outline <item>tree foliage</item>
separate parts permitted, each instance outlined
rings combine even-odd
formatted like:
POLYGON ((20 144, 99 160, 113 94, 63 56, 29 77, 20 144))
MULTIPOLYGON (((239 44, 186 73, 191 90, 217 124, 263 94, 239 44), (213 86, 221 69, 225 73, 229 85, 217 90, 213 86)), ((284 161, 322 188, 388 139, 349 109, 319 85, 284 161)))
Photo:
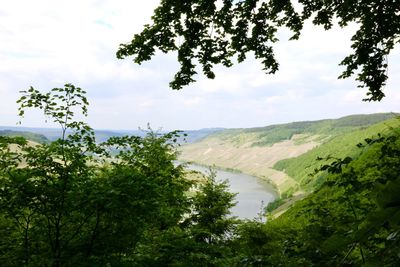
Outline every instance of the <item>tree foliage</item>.
POLYGON ((399 242, 398 234, 400 224, 399 193, 400 153, 399 134, 395 128, 392 133, 385 136, 379 135, 374 138, 368 138, 357 146, 364 150, 357 158, 346 157, 342 159, 335 159, 332 163, 321 166, 320 171, 328 171, 329 175, 322 187, 289 210, 286 219, 301 222, 301 229, 297 238, 303 242, 303 248, 297 252, 315 263, 322 265, 368 265, 395 266, 400 259, 398 254, 399 242))
POLYGON ((131 42, 121 45, 117 53, 118 59, 134 55, 134 62, 139 64, 152 58, 157 49, 165 53, 172 51, 178 51, 178 60, 181 67, 170 85, 174 89, 179 89, 193 82, 196 74, 196 64, 200 64, 203 72, 207 77, 213 79, 215 75, 212 68, 218 63, 228 67, 232 66, 236 57, 238 62, 243 62, 251 51, 257 59, 262 60, 263 70, 267 73, 275 73, 279 67, 272 45, 278 41, 277 34, 278 30, 284 26, 292 31, 291 41, 299 38, 305 21, 312 20, 314 25, 321 25, 326 30, 331 29, 335 23, 342 27, 355 22, 359 28, 351 39, 353 52, 342 60, 340 64, 346 68, 339 78, 347 78, 357 73, 357 79, 360 83, 358 87, 366 87, 368 91, 366 101, 380 101, 384 96, 383 89, 386 83, 388 66, 387 57, 396 44, 400 42, 400 6, 397 1, 332 1, 315 1, 301 0, 297 3, 287 0, 242 0, 238 1, 228 0, 219 1, 213 0, 180 1, 170 0, 163 0, 152 16, 153 23, 145 26, 141 33, 135 34, 131 42))
POLYGON ((227 183, 217 182, 212 175, 207 182, 199 186, 195 194, 187 193, 194 184, 184 177, 183 166, 176 164, 175 144, 179 136, 178 132, 160 134, 150 130, 145 137, 132 136, 112 137, 101 143, 97 142, 92 128, 84 122, 75 120, 76 113, 80 112, 86 117, 88 102, 83 89, 67 83, 63 88, 55 88, 45 94, 33 88, 22 92, 19 112, 22 117, 28 108, 40 108, 48 119, 60 125, 61 130, 59 139, 51 143, 33 144, 22 137, 0 136, 0 266, 164 266, 169 265, 184 266, 195 261, 200 266, 222 266, 218 263, 225 262, 230 251, 225 245, 233 231, 237 221, 229 216, 235 194, 227 192, 227 183))
POLYGON ((235 194, 228 192, 228 186, 226 182, 220 182, 215 180, 215 174, 211 172, 205 183, 198 185, 195 195, 191 199, 191 210, 182 221, 174 227, 162 232, 152 232, 151 237, 147 243, 142 244, 139 255, 136 259, 138 265, 145 266, 232 266, 233 251, 230 245, 236 228, 239 223, 237 219, 230 217, 230 208, 235 205, 234 200, 235 194))
POLYGON ((112 138, 101 144, 96 142, 93 130, 85 123, 74 120, 75 112, 80 111, 86 116, 88 103, 83 90, 68 83, 64 88, 55 88, 47 93, 42 93, 32 87, 19 99, 21 116, 27 108, 40 108, 47 117, 61 126, 61 138, 49 144, 30 145, 22 138, 0 137, 0 209, 1 213, 0 220, 2 235, 0 243, 0 262, 2 266, 61 266, 123 264, 123 255, 132 254, 147 228, 166 229, 177 224, 182 218, 183 214, 189 211, 189 201, 185 194, 191 185, 183 176, 182 167, 174 164, 176 157, 173 140, 177 137, 176 131, 160 136, 152 131, 145 137, 128 136, 112 138), (112 157, 109 151, 120 147, 118 154, 112 157))

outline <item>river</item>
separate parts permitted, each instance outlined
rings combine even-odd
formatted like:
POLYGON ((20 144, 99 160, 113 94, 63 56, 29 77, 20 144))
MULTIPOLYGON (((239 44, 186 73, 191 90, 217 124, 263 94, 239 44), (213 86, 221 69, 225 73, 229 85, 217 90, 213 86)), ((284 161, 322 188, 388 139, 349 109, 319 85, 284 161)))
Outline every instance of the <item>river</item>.
MULTIPOLYGON (((256 177, 241 173, 225 171, 223 170, 215 169, 216 173, 216 179, 219 181, 228 180, 231 192, 237 193, 236 199, 237 203, 235 207, 232 208, 232 215, 236 216, 241 219, 249 219, 258 218, 260 212, 268 203, 273 201, 276 197, 276 194, 272 186, 266 182, 256 177)), ((193 164, 188 164, 186 168, 193 170, 199 171, 205 174, 209 174, 209 168, 193 164)))

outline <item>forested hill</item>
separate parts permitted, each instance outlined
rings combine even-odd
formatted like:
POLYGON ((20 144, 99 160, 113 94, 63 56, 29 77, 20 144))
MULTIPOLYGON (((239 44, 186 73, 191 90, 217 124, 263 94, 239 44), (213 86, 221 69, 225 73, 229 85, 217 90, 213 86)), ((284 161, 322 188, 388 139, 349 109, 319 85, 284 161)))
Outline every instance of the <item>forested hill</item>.
MULTIPOLYGON (((10 126, 0 126, 0 135, 9 136, 20 136, 35 142, 42 143, 53 141, 61 137, 61 133, 60 129, 52 128, 23 127, 10 126)), ((179 141, 181 143, 190 143, 194 142, 199 141, 208 136, 217 132, 224 130, 224 128, 204 128, 206 129, 192 130, 185 130, 181 131, 179 141)), ((120 137, 126 135, 145 136, 147 130, 101 130, 95 129, 96 141, 99 142, 103 142, 107 140, 111 137, 120 137)), ((161 134, 166 133, 166 131, 156 131, 161 134)))
POLYGON ((397 116, 399 114, 393 113, 378 113, 374 114, 364 114, 347 116, 337 119, 328 119, 313 121, 303 121, 284 124, 272 125, 264 127, 237 129, 228 129, 215 134, 222 140, 240 144, 241 140, 245 142, 246 141, 245 136, 248 137, 253 136, 255 140, 252 143, 253 146, 262 146, 271 145, 280 141, 289 140, 296 135, 302 134, 306 135, 299 139, 298 142, 302 140, 306 141, 307 140, 306 136, 317 135, 321 138, 325 137, 334 136, 344 133, 364 128, 377 123, 397 116))
POLYGON ((309 186, 314 186, 316 182, 309 183, 308 175, 318 163, 314 160, 319 156, 335 155, 342 156, 347 156, 356 145, 365 138, 373 136, 383 131, 392 124, 398 123, 398 119, 392 119, 398 114, 390 113, 380 113, 367 115, 353 115, 340 118, 315 121, 307 121, 245 129, 229 129, 216 132, 197 142, 183 146, 181 150, 180 160, 199 163, 205 165, 215 165, 219 167, 235 169, 270 181, 277 186, 278 190, 282 193, 286 192, 290 194, 299 191, 309 190, 309 186))
POLYGON ((293 178, 304 188, 311 190, 315 187, 316 184, 321 184, 323 176, 316 178, 308 175, 323 164, 323 160, 315 160, 317 159, 355 157, 362 152, 356 146, 367 138, 371 138, 388 133, 391 129, 400 127, 400 118, 393 118, 371 125, 368 127, 362 127, 346 133, 334 135, 319 146, 303 154, 296 157, 281 160, 272 167, 277 170, 283 171, 293 178))

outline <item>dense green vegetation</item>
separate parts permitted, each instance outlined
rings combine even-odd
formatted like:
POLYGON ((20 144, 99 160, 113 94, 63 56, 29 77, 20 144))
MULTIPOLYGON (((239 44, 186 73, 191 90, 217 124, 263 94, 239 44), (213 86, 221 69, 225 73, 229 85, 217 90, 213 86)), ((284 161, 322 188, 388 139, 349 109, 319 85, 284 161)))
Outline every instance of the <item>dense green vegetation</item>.
MULTIPOLYGON (((353 129, 352 131, 334 136, 319 146, 295 158, 284 159, 278 162, 274 165, 274 168, 281 171, 285 171, 288 175, 298 181, 304 190, 305 189, 311 191, 323 182, 326 174, 323 174, 312 176, 313 172, 326 162, 321 160, 316 160, 319 158, 331 158, 327 161, 332 161, 336 158, 342 158, 348 156, 354 157, 362 152, 355 146, 362 140, 376 136, 391 131, 391 129, 400 127, 400 120, 395 118, 378 123, 367 128, 365 128, 366 123, 360 128, 354 127, 354 125, 361 125, 362 122, 357 123, 357 120, 351 120, 351 124, 348 123, 347 116, 343 120, 341 119, 335 122, 334 125, 344 125, 347 130, 349 125, 353 125, 353 129)), ((374 114, 374 116, 365 116, 364 118, 368 121, 375 122, 377 117, 381 117, 385 114, 374 114)), ((390 117, 388 113, 386 117, 390 117)))
MULTIPOLYGON (((61 127, 60 140, 31 147, 23 137, 0 137, 0 266, 130 266, 135 263, 146 267, 150 261, 158 262, 151 253, 157 243, 152 242, 160 238, 166 240, 176 234, 200 253, 205 245, 218 242, 231 230, 236 221, 227 218, 235 195, 225 192, 226 185, 212 179, 202 184, 191 198, 187 192, 193 184, 185 178, 182 166, 175 166, 176 152, 174 148, 175 132, 162 135, 150 132, 144 137, 133 136, 113 137, 102 143, 96 143, 94 131, 85 123, 74 121, 74 111, 80 110, 86 117, 88 103, 83 90, 68 83, 64 88, 55 88, 44 94, 30 87, 19 100, 20 106, 19 112, 22 117, 27 108, 37 108, 61 127), (116 149, 120 152, 112 157, 109 152, 116 149)), ((169 262, 169 258, 159 260, 169 262)))
MULTIPOLYGON (((69 84, 62 88, 56 88, 45 95, 32 88, 19 99, 21 116, 29 108, 39 108, 61 126, 61 140, 30 147, 24 137, 0 136, 0 266, 269 266, 331 266, 342 265, 395 266, 399 262, 400 230, 400 135, 398 121, 392 119, 385 131, 381 123, 367 129, 366 135, 374 127, 382 132, 341 153, 352 152, 351 157, 337 158, 319 168, 319 172, 325 172, 325 178, 316 189, 281 216, 264 223, 257 221, 240 221, 228 216, 234 203, 234 194, 227 192, 227 184, 216 182, 212 173, 205 183, 196 184, 184 178, 183 166, 175 166, 176 153, 174 148, 175 132, 162 135, 150 131, 145 137, 131 136, 113 137, 105 142, 97 143, 92 129, 83 122, 74 121, 74 110, 80 108, 83 114, 87 115, 87 102, 82 89, 69 84), (108 151, 118 149, 117 156, 111 156, 108 151), (192 186, 198 187, 194 193, 189 191, 192 186), (11 150, 10 144, 19 148, 11 150), (73 133, 66 135, 67 129, 73 133)), ((356 140, 364 135, 355 135, 356 140)))
POLYGON ((368 139, 359 146, 360 154, 352 158, 338 159, 331 164, 324 165, 319 169, 328 171, 326 181, 313 193, 303 200, 297 203, 275 222, 291 221, 291 229, 296 229, 296 239, 302 243, 301 247, 292 246, 292 249, 296 248, 296 256, 312 263, 326 266, 339 265, 397 266, 400 259, 398 253, 400 245, 400 239, 398 235, 400 228, 400 176, 400 137, 399 126, 390 132, 372 139, 368 139))
MULTIPOLYGON (((352 152, 351 156, 337 157, 321 166, 317 172, 325 172, 325 179, 314 185, 315 190, 279 217, 264 223, 260 221, 240 221, 228 216, 234 203, 234 194, 227 192, 227 183, 215 181, 212 173, 206 182, 197 184, 184 178, 183 166, 175 166, 176 152, 173 141, 178 137, 176 132, 161 135, 150 131, 145 137, 131 136, 113 137, 102 143, 97 143, 92 129, 86 123, 74 121, 74 110, 80 109, 85 116, 88 104, 82 89, 67 83, 64 88, 56 88, 45 94, 31 88, 19 99, 21 116, 27 108, 41 108, 46 115, 61 126, 61 140, 30 147, 24 137, 0 136, 0 266, 9 266, 362 266, 396 266, 400 260, 399 252, 400 242, 400 128, 397 119, 389 120, 390 127, 383 128, 382 123, 366 129, 367 133, 374 127, 383 131, 340 153, 352 152), (118 153, 113 157, 109 152, 117 149, 118 153), (188 193, 193 185, 197 190, 188 193), (11 150, 10 145, 19 147, 11 150)), ((364 135, 355 135, 356 140, 364 135)))
POLYGON ((17 136, 22 137, 23 137, 28 140, 42 144, 47 143, 50 141, 43 135, 25 131, 4 130, 0 130, 0 136, 17 137, 17 136))

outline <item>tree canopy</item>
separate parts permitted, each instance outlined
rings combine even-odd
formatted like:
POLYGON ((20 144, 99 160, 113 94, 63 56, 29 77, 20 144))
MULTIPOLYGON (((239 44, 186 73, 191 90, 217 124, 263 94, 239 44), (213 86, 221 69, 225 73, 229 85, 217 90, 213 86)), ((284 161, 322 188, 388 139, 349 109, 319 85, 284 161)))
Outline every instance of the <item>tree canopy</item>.
POLYGON ((383 90, 387 80, 388 61, 387 57, 395 46, 400 42, 400 6, 397 0, 372 1, 362 0, 358 1, 350 0, 300 0, 296 2, 288 0, 221 0, 200 0, 188 1, 162 0, 152 16, 153 23, 145 25, 141 33, 135 35, 130 43, 121 44, 116 56, 121 59, 130 56, 134 56, 134 62, 139 64, 152 58, 157 49, 165 53, 172 51, 178 51, 178 60, 181 66, 170 85, 171 89, 179 89, 195 81, 196 69, 196 64, 200 64, 203 72, 210 80, 215 77, 213 67, 218 64, 231 68, 236 58, 239 63, 244 61, 251 51, 257 59, 262 61, 264 71, 269 74, 275 73, 280 68, 274 53, 273 44, 278 41, 277 32, 279 28, 284 27, 290 29, 293 34, 289 40, 299 39, 302 30, 306 21, 311 20, 314 25, 319 25, 328 30, 332 28, 334 24, 344 27, 351 23, 356 23, 359 28, 351 39, 352 53, 345 57, 340 63, 345 68, 339 78, 346 78, 355 75, 360 87, 368 89, 366 101, 379 101, 385 96, 383 90))

